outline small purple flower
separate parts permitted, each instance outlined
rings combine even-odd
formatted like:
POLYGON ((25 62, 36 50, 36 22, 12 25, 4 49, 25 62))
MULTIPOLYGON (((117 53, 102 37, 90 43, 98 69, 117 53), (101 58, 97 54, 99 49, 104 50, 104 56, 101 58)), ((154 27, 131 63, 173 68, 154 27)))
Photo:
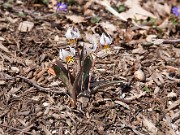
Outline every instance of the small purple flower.
POLYGON ((180 7, 173 7, 172 9, 172 13, 176 16, 180 16, 180 7))
POLYGON ((65 3, 57 2, 57 11, 66 11, 67 9, 67 5, 65 3))

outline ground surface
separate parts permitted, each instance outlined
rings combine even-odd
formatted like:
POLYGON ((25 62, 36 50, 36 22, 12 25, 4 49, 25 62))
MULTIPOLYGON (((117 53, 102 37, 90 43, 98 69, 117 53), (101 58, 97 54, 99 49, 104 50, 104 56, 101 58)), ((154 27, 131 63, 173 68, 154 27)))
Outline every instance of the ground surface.
POLYGON ((0 3, 0 134, 10 135, 23 134, 46 135, 67 134, 100 134, 104 135, 107 134, 138 135, 143 134, 147 135, 151 134, 166 135, 180 135, 180 48, 178 38, 180 38, 180 25, 178 24, 179 18, 174 16, 171 12, 171 8, 177 5, 178 1, 174 0, 168 3, 161 1, 141 1, 138 6, 137 0, 132 7, 127 8, 127 1, 115 0, 111 0, 111 6, 117 11, 119 6, 124 4, 125 9, 119 9, 123 13, 131 18, 126 23, 111 13, 104 7, 102 3, 90 1, 79 0, 74 3, 69 3, 68 8, 66 13, 59 13, 58 17, 52 12, 54 11, 52 1, 48 5, 38 2, 15 0, 8 3, 6 0, 1 0, 0 3), (113 40, 111 47, 111 54, 105 57, 101 57, 97 58, 94 70, 94 81, 101 80, 106 80, 110 81, 121 80, 126 83, 121 84, 117 83, 100 89, 89 97, 78 97, 77 107, 73 109, 70 105, 70 97, 64 92, 66 89, 60 80, 48 73, 48 69, 58 57, 59 49, 68 47, 64 34, 69 26, 74 26, 78 27, 82 35, 79 41, 86 42, 85 33, 102 33, 97 30, 101 27, 112 36, 113 40), (28 32, 23 32, 19 26, 22 21, 28 21, 33 23, 34 27, 28 32), (136 12, 140 11, 143 15, 131 14, 126 12, 134 7, 136 12), (143 81, 136 79, 144 73, 147 79, 143 81), (151 35, 156 35, 157 44, 151 41, 151 35), (138 76, 133 76, 139 66, 142 70, 138 72, 138 76), (138 28, 132 21, 135 16, 137 19, 138 28), (158 42, 158 39, 165 39, 158 42), (173 40, 170 44, 167 42, 173 40), (156 19, 151 18, 156 17, 156 19))

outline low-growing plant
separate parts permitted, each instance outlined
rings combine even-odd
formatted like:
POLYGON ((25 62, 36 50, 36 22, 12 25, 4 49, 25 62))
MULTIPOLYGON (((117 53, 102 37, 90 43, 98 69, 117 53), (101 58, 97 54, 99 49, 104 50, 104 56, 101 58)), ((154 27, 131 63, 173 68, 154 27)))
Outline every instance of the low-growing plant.
POLYGON ((73 106, 75 105, 77 98, 78 94, 81 92, 85 92, 86 94, 92 91, 90 90, 91 85, 90 80, 91 82, 91 76, 95 64, 96 56, 98 49, 102 48, 103 53, 107 53, 111 50, 110 49, 109 45, 112 43, 112 39, 109 34, 105 33, 101 33, 103 34, 97 40, 97 35, 88 35, 91 37, 88 37, 90 43, 81 42, 81 45, 78 41, 79 37, 80 37, 80 33, 78 29, 73 27, 70 27, 65 34, 65 36, 69 45, 69 47, 65 49, 60 49, 59 54, 59 56, 60 60, 57 60, 55 64, 53 66, 52 70, 56 76, 57 77, 62 80, 62 81, 66 87, 71 97, 73 102, 73 106))

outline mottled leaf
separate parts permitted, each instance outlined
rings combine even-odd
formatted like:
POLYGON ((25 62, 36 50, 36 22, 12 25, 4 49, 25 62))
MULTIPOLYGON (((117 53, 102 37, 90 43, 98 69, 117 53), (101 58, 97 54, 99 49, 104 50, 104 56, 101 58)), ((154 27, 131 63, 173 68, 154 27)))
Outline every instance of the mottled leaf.
POLYGON ((72 87, 73 89, 72 85, 74 81, 74 77, 69 73, 68 72, 68 71, 60 61, 56 61, 56 64, 58 65, 53 65, 53 68, 55 72, 56 76, 60 78, 67 88, 69 93, 72 98, 73 96, 73 91, 72 87), (70 80, 69 78, 70 75, 70 80))
POLYGON ((83 64, 83 83, 82 81, 83 85, 83 89, 87 90, 88 89, 89 77, 90 77, 89 75, 90 69, 92 68, 93 60, 93 59, 90 55, 86 57, 83 64))
POLYGON ((53 64, 53 68, 57 77, 61 77, 60 78, 65 85, 68 86, 69 85, 69 81, 68 76, 65 72, 62 71, 64 70, 60 70, 62 69, 58 67, 60 66, 54 65, 53 64))
MULTIPOLYGON (((68 72, 68 71, 61 62, 62 61, 57 60, 56 63, 56 64, 61 71, 62 71, 65 76, 67 76, 68 79, 70 75, 71 84, 72 83, 74 82, 74 77, 69 73, 68 72), (69 75, 68 76, 68 74, 69 74, 69 75)), ((56 76, 59 76, 61 74, 58 72, 56 73, 57 70, 58 71, 57 69, 56 71, 55 70, 56 76)))

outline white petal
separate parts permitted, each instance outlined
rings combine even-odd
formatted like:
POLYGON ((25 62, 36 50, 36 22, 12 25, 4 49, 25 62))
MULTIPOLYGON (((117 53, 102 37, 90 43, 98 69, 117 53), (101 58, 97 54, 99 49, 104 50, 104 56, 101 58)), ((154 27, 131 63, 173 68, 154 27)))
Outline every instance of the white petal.
POLYGON ((63 54, 64 58, 65 58, 70 55, 70 52, 63 49, 63 54))
POLYGON ((71 56, 74 56, 75 54, 75 49, 71 47, 69 47, 70 49, 71 56))
POLYGON ((97 48, 97 43, 94 43, 93 46, 92 52, 95 52, 97 48))
POLYGON ((68 39, 72 39, 73 38, 72 33, 72 28, 68 28, 67 32, 65 33, 65 37, 68 39))
POLYGON ((61 49, 59 53, 60 58, 65 61, 67 56, 71 55, 70 54, 70 52, 63 49, 61 49))
POLYGON ((105 45, 105 41, 104 34, 103 32, 100 38, 100 43, 103 45, 105 45))
POLYGON ((62 59, 63 61, 64 58, 62 54, 62 49, 60 49, 59 54, 60 59, 62 59))
POLYGON ((86 55, 90 55, 88 54, 95 52, 97 48, 97 44, 92 44, 94 45, 86 43, 84 46, 84 50, 86 55))
POLYGON ((80 33, 78 29, 79 28, 74 28, 74 30, 72 30, 73 33, 73 37, 77 39, 78 38, 80 37, 80 33))
POLYGON ((108 33, 108 36, 105 35, 105 38, 106 44, 110 44, 109 45, 112 43, 112 39, 108 33))
POLYGON ((100 38, 100 43, 103 45, 110 45, 112 43, 112 39, 109 34, 107 35, 104 33, 103 32, 100 38))

